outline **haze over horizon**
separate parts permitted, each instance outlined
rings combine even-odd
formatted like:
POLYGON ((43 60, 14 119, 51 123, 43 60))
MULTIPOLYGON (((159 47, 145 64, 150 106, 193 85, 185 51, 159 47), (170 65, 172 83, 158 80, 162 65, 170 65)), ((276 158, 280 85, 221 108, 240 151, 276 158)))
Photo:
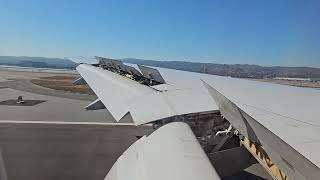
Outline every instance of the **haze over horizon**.
POLYGON ((38 0, 18 1, 0 0, 1 4, 0 11, 0 40, 0 56, 29 56, 62 58, 80 55, 85 56, 92 56, 96 55, 114 58, 133 58, 153 60, 185 61, 230 64, 254 64, 268 66, 297 66, 320 67, 320 23, 319 14, 320 2, 315 0, 306 1, 294 0, 256 2, 258 1, 200 1, 150 1, 144 0, 130 1, 116 0, 102 1, 86 1, 82 0, 76 2, 59 0, 55 1, 42 1, 38 0))

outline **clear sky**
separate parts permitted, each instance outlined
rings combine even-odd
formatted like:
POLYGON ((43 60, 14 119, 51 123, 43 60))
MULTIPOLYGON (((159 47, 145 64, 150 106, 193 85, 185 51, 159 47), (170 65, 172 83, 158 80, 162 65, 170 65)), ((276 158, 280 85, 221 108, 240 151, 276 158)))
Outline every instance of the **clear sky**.
POLYGON ((201 62, 261 64, 261 65, 286 65, 295 66, 300 65, 320 67, 320 1, 296 0, 197 0, 192 1, 186 0, 104 0, 99 1, 89 0, 0 0, 0 55, 59 57, 82 56, 92 56, 96 55, 117 58, 129 57, 160 60, 179 60, 201 62))

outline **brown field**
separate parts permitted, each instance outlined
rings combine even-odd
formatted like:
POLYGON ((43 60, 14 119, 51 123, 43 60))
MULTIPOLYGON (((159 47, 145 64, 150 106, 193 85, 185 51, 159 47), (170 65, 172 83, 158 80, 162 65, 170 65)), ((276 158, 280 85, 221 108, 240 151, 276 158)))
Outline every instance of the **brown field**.
POLYGON ((318 82, 303 82, 297 81, 281 80, 265 79, 257 79, 257 81, 268 82, 278 84, 293 86, 299 87, 314 88, 320 88, 320 83, 318 82))
POLYGON ((60 90, 72 92, 84 94, 94 95, 94 92, 86 85, 75 85, 74 86, 73 81, 80 77, 76 76, 67 76, 55 75, 57 76, 41 77, 37 79, 32 79, 31 82, 35 84, 40 86, 57 90, 60 90))

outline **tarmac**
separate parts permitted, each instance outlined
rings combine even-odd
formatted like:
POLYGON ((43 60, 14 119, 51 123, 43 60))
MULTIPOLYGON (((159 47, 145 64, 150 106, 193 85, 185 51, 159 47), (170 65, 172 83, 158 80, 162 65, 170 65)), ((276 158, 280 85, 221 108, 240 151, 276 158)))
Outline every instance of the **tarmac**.
POLYGON ((73 121, 80 122, 108 122, 112 123, 115 122, 113 118, 110 113, 106 110, 86 111, 85 107, 91 102, 89 101, 80 100, 68 98, 63 98, 52 96, 42 95, 13 89, 9 88, 2 88, 0 91, 0 102, 9 100, 16 99, 20 96, 22 96, 24 100, 41 100, 45 102, 37 104, 33 106, 26 106, 0 105, 0 119, 3 120, 31 121, 62 121, 69 122, 73 121))
POLYGON ((26 92, 34 93, 34 94, 51 96, 56 97, 71 99, 88 101, 92 101, 96 99, 97 97, 93 95, 91 95, 76 93, 59 90, 56 90, 43 87, 36 85, 29 81, 32 79, 8 79, 6 80, 1 82, 1 79, 0 82, 0 87, 7 87, 11 89, 18 90, 26 92))
POLYGON ((145 126, 137 127, 131 124, 97 123, 77 123, 34 121, 0 121, 0 178, 6 180, 58 180, 103 180, 106 175, 119 156, 133 143, 137 140, 136 136, 140 136, 144 134, 149 134, 152 130, 152 126, 145 126))
MULTIPOLYGON (((21 69, 15 71, 11 70, 0 70, 0 102, 16 99, 20 96, 22 96, 24 100, 39 100, 46 101, 33 106, 10 106, 0 105, 0 120, 32 121, 55 121, 78 122, 107 122, 114 123, 115 121, 111 114, 106 109, 102 110, 90 111, 85 110, 85 107, 98 97, 96 96, 57 90, 41 87, 30 82, 30 79, 57 75, 56 73, 46 72, 37 72, 21 71, 21 69)), ((64 74, 67 75, 74 76, 74 74, 64 74)))
POLYGON ((98 97, 50 89, 38 86, 30 82, 31 79, 41 77, 52 76, 58 74, 47 72, 36 73, 32 72, 14 71, 0 70, 0 179, 18 180, 23 179, 42 180, 71 179, 102 180, 120 155, 133 143, 141 136, 151 133, 154 129, 150 126, 145 126, 137 127, 131 123, 115 123, 114 119, 106 109, 102 110, 90 111, 85 110, 86 106, 98 97), (5 104, 18 98, 18 96, 22 96, 24 101, 39 101, 40 103, 28 106, 13 103, 5 104))

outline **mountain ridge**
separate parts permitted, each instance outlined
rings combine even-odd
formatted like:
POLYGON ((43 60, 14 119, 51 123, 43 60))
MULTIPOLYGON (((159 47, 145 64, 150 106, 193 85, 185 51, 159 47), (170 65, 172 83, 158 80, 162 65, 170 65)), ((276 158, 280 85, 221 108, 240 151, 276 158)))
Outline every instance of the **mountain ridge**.
MULTIPOLYGON (((123 58, 122 61, 128 63, 138 64, 157 67, 167 68, 194 72, 211 74, 215 75, 236 77, 241 78, 251 78, 260 79, 280 77, 299 78, 320 78, 320 68, 306 67, 296 67, 274 66, 264 66, 252 64, 230 64, 208 63, 193 62, 181 61, 163 61, 149 60, 134 58, 123 58)), ((39 57, 19 56, 0 56, 0 65, 9 65, 18 66, 48 68, 53 68, 74 69, 78 64, 68 59, 56 58, 39 57)))
POLYGON ((174 69, 194 72, 211 74, 215 75, 228 76, 242 78, 255 78, 259 79, 280 77, 299 78, 320 78, 320 68, 306 67, 296 67, 274 66, 264 66, 252 64, 229 64, 207 63, 194 62, 178 61, 162 61, 148 60, 132 58, 123 58, 122 61, 129 63, 158 67, 174 69))
POLYGON ((29 67, 44 68, 50 68, 75 69, 75 68, 77 64, 72 61, 68 59, 56 58, 39 57, 21 56, 0 56, 0 65, 19 66, 29 67))

